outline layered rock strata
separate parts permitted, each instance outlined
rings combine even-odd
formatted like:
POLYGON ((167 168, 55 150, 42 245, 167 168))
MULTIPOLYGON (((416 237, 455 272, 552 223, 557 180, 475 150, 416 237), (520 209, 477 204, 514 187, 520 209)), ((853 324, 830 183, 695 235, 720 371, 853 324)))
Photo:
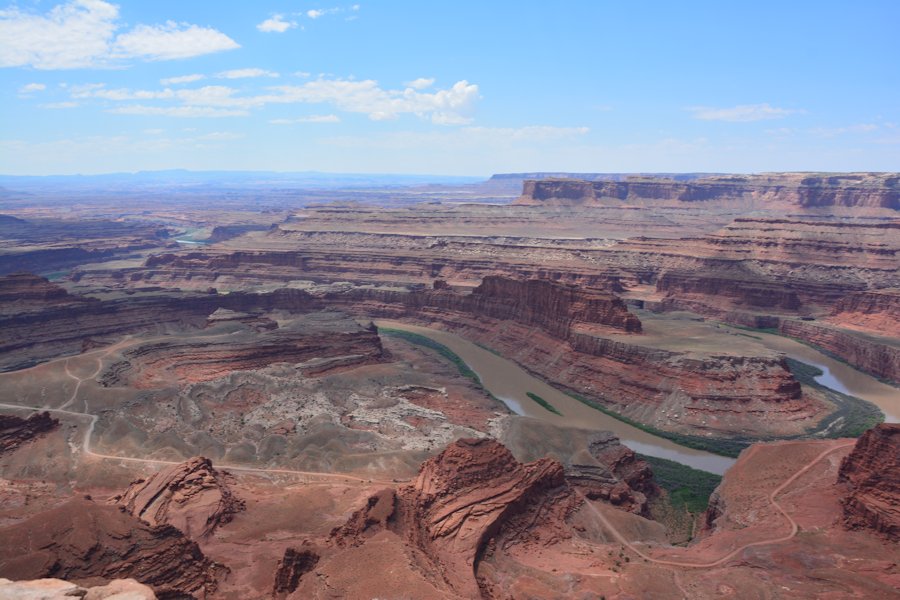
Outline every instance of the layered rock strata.
POLYGON ((848 490, 841 502, 843 509, 843 524, 850 529, 871 529, 893 542, 900 541, 900 424, 880 424, 861 436, 853 450, 842 462, 837 480, 848 490))
POLYGON ((890 289, 870 290, 848 294, 835 303, 828 321, 840 326, 849 327, 869 331, 878 332, 883 335, 900 338, 900 288, 890 289))
POLYGON ((260 369, 275 363, 308 364, 303 371, 310 376, 335 368, 337 360, 342 368, 383 361, 383 350, 376 329, 360 327, 348 318, 336 319, 331 323, 309 316, 284 327, 264 330, 253 335, 171 340, 167 339, 134 347, 124 352, 122 360, 111 365, 98 381, 106 387, 126 384, 136 388, 155 388, 170 382, 193 383, 213 380, 235 371, 260 369))
POLYGON ((203 457, 195 457, 183 463, 165 468, 148 478, 135 480, 123 494, 113 497, 111 501, 150 525, 172 525, 191 539, 198 540, 209 536, 219 526, 230 521, 234 514, 244 509, 244 501, 235 496, 230 487, 230 476, 214 469, 210 460, 203 457))

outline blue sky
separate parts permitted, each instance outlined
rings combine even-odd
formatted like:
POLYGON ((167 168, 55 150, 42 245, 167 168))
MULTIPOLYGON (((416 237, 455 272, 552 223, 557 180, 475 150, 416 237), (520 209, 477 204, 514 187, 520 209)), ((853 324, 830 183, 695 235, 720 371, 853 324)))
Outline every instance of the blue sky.
POLYGON ((448 1, 272 2, 47 0, 0 4, 0 75, 3 111, 0 117, 0 174, 84 174, 176 168, 198 169, 418 173, 474 175, 535 170, 603 172, 669 171, 900 170, 900 3, 894 0, 849 2, 681 2, 659 1, 505 2, 448 1))

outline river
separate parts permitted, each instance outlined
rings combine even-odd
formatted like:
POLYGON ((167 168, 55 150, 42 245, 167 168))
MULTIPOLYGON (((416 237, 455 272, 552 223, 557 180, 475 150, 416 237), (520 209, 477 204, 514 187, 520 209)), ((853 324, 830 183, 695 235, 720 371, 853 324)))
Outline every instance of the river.
POLYGON ((626 446, 639 453, 672 460, 699 469, 718 474, 722 474, 734 463, 734 459, 681 446, 669 440, 655 436, 629 425, 587 406, 531 375, 520 366, 452 333, 393 321, 377 320, 376 326, 405 330, 423 335, 446 346, 459 356, 477 373, 486 389, 503 402, 515 413, 528 417, 537 418, 564 426, 613 431, 626 446), (563 417, 549 412, 527 396, 526 392, 531 392, 543 398, 561 412, 563 417))
MULTIPOLYGON (((559 425, 612 431, 630 448, 642 454, 673 460, 689 466, 722 475, 733 463, 734 459, 682 446, 631 426, 583 404, 528 373, 520 366, 452 333, 393 321, 376 321, 379 326, 405 330, 423 335, 446 346, 462 358, 479 376, 486 389, 503 402, 514 412, 523 416, 542 419, 559 425), (563 416, 551 413, 529 398, 526 392, 531 392, 543 398, 560 411, 563 416)), ((869 401, 878 406, 885 414, 887 422, 897 422, 900 417, 900 390, 882 382, 797 341, 777 335, 754 333, 767 348, 783 352, 790 357, 822 369, 823 375, 817 378, 822 385, 869 401)))

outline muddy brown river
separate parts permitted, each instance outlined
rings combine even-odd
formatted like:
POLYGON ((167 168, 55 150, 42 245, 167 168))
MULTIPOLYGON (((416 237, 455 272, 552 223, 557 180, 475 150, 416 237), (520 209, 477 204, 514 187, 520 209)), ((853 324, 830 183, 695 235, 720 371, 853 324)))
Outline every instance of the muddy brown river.
POLYGON ((639 453, 668 459, 713 473, 721 474, 734 463, 734 459, 684 447, 666 439, 658 437, 631 426, 583 404, 531 375, 515 363, 492 353, 477 345, 451 333, 393 321, 378 320, 376 326, 405 330, 423 335, 446 346, 458 355, 478 374, 485 388, 502 401, 514 412, 523 416, 540 419, 563 426, 611 431, 615 433, 626 446, 639 453), (549 412, 528 397, 526 392, 531 392, 545 399, 558 410, 563 416, 549 412))
MULTIPOLYGON (((702 470, 722 474, 734 463, 734 459, 682 446, 631 426, 583 404, 533 376, 518 365, 452 333, 388 320, 378 320, 376 325, 418 333, 447 346, 469 365, 479 376, 484 386, 514 412, 525 417, 536 418, 563 426, 612 431, 629 447, 639 453, 672 460, 702 470), (526 392, 531 392, 543 398, 561 412, 562 416, 549 412, 528 397, 526 392)), ((900 414, 900 391, 796 341, 776 335, 759 334, 763 344, 796 359, 819 367, 825 374, 817 379, 822 385, 871 401, 884 411, 888 422, 897 422, 900 414)))

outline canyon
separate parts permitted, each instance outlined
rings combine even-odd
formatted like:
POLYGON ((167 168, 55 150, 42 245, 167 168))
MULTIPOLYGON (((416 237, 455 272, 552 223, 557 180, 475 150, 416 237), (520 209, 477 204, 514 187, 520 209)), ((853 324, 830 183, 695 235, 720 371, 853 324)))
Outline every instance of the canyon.
POLYGON ((893 173, 627 174, 501 174, 482 184, 367 190, 316 190, 293 197, 283 190, 244 206, 232 196, 210 205, 175 196, 164 201, 135 197, 127 208, 100 197, 75 205, 65 219, 41 199, 14 197, 0 217, 0 573, 2 586, 128 587, 163 598, 545 598, 890 597, 897 588, 898 431, 900 366, 900 177, 893 173), (840 385, 843 369, 860 385, 840 385))

